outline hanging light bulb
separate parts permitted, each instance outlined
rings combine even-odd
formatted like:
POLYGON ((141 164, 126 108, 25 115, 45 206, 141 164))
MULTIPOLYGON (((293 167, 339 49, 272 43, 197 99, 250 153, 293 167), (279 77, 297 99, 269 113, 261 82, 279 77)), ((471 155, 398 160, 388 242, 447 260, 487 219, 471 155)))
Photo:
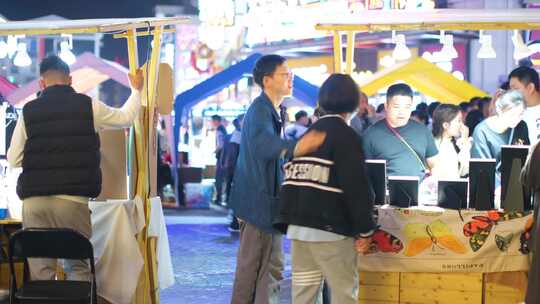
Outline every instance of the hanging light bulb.
POLYGON ((442 61, 444 62, 439 62, 435 64, 441 69, 449 73, 451 73, 453 68, 453 65, 451 61, 442 61))
POLYGON ((26 67, 31 65, 32 61, 30 57, 27 52, 27 47, 26 43, 19 43, 17 49, 18 49, 14 59, 13 62, 16 66, 21 67, 26 67))
POLYGON ((434 62, 433 54, 430 52, 426 51, 422 54, 422 58, 430 62, 434 62))
POLYGON ((453 76, 459 80, 464 80, 464 76, 462 72, 460 71, 454 71, 452 74, 453 76))
POLYGON ((175 51, 175 47, 173 43, 166 43, 163 49, 163 55, 161 61, 169 64, 171 67, 174 66, 175 51))
POLYGON ((8 47, 7 43, 3 40, 1 40, 0 43, 0 59, 1 59, 5 58, 8 54, 8 47))
POLYGON ((454 46, 453 41, 453 35, 443 35, 441 38, 443 39, 442 44, 443 42, 443 48, 442 46, 441 52, 447 56, 447 58, 452 59, 458 58, 458 54, 457 51, 454 46))
POLYGON ((492 36, 490 35, 485 35, 481 29, 480 33, 479 42, 481 44, 481 48, 479 50, 477 54, 477 58, 487 59, 490 58, 496 58, 496 53, 492 45, 492 36))
POLYGON ((409 59, 411 56, 411 52, 409 48, 407 47, 406 42, 406 38, 404 34, 395 35, 395 31, 392 31, 393 40, 396 44, 394 51, 393 49, 392 57, 397 61, 401 61, 409 59))
POLYGON ((441 51, 436 51, 432 53, 432 61, 433 63, 442 62, 446 62, 450 60, 446 54, 441 51))
POLYGON ((380 65, 385 68, 388 68, 394 65, 395 63, 394 57, 387 55, 383 57, 382 57, 379 62, 380 65))
POLYGON ((531 56, 534 52, 528 48, 526 44, 524 43, 523 38, 520 34, 518 30, 514 30, 513 34, 512 39, 514 46, 514 51, 513 56, 516 61, 527 57, 531 56))
POLYGON ((63 61, 69 65, 71 65, 76 62, 76 58, 70 48, 69 43, 68 41, 62 41, 60 44, 60 49, 59 56, 63 61))

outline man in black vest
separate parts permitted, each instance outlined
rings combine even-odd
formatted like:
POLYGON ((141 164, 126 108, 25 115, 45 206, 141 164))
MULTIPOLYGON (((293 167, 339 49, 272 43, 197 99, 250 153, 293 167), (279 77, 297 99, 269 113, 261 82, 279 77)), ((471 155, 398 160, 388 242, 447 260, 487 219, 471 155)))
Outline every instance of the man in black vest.
MULTIPOLYGON (((17 193, 23 201, 23 227, 54 228, 71 228, 90 238, 92 232, 87 199, 97 197, 101 191, 100 144, 97 132, 103 129, 129 127, 138 114, 141 102, 140 92, 144 82, 143 76, 140 70, 134 75, 129 75, 132 91, 131 95, 122 108, 118 109, 112 108, 83 94, 76 93, 72 87, 69 66, 58 57, 53 55, 46 58, 40 63, 40 86, 42 90, 40 96, 25 105, 15 128, 7 158, 11 167, 22 167, 23 170, 18 180, 17 193)), ((53 280, 56 273, 56 260, 48 259, 29 259, 31 277, 35 280, 53 280)), ((89 276, 87 261, 65 261, 66 273, 69 280, 88 280, 89 276)))

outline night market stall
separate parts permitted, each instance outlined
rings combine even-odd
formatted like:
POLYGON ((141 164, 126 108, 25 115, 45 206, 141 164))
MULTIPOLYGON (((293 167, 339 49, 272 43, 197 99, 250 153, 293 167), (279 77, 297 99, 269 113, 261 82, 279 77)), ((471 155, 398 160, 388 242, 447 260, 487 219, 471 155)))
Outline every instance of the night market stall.
MULTIPOLYGON (((88 203, 92 213, 93 236, 91 240, 94 246, 96 260, 98 295, 109 303, 159 303, 159 289, 172 285, 174 281, 163 214, 160 201, 156 194, 156 125, 157 113, 168 114, 172 109, 172 87, 163 87, 163 84, 173 84, 169 81, 160 81, 160 78, 172 77, 172 70, 160 65, 161 41, 163 34, 175 30, 174 25, 187 22, 187 18, 139 18, 135 19, 103 19, 52 21, 21 21, 0 23, 0 36, 24 35, 29 36, 93 34, 99 33, 113 36, 120 39, 126 39, 129 62, 129 71, 133 73, 142 66, 145 74, 145 88, 142 95, 142 103, 143 107, 128 136, 122 131, 112 134, 102 135, 103 175, 120 174, 117 178, 117 183, 103 183, 103 193, 110 193, 111 196, 101 197, 88 203), (152 43, 152 48, 148 47, 147 57, 142 64, 139 60, 137 37, 143 37, 152 43)), ((120 76, 113 70, 111 78, 123 77, 120 83, 128 79, 124 75, 120 76)), ((114 64, 105 63, 102 68, 115 70, 114 64)), ((94 80, 99 82, 104 77, 98 70, 94 80)))
MULTIPOLYGON (((400 208, 386 205, 377 207, 379 229, 374 233, 371 251, 359 258, 360 280, 360 303, 519 303, 523 301, 527 285, 527 272, 529 265, 529 250, 527 240, 533 221, 526 195, 510 196, 502 199, 503 209, 482 208, 468 209, 466 204, 454 210, 431 206, 400 208)), ((534 30, 540 28, 540 15, 534 10, 517 9, 505 10, 478 10, 373 11, 367 11, 351 19, 343 18, 333 23, 317 24, 317 29, 334 33, 334 67, 337 72, 353 73, 355 37, 367 33, 393 30, 393 41, 396 45, 396 49, 406 47, 404 35, 396 35, 396 31, 456 31, 463 30, 478 31, 483 37, 483 30, 534 30), (346 42, 341 40, 346 35, 346 42)), ((469 182, 469 203, 483 199, 489 206, 493 206, 493 194, 480 191, 469 182)), ((455 102, 467 96, 458 95, 461 85, 453 88, 451 83, 444 89, 451 93, 440 100, 455 102)), ((510 182, 521 193, 518 174, 513 171, 510 182)), ((442 52, 449 42, 445 33, 441 32, 442 52)), ((392 78, 386 86, 398 80, 406 80, 413 75, 406 75, 400 78, 392 78)), ((368 91, 371 85, 369 79, 363 83, 368 91)), ((489 54, 482 54, 483 58, 494 58, 489 54)), ((470 91, 475 94, 484 95, 482 91, 470 91)), ((416 65, 426 65, 419 60, 416 65)), ((422 75, 423 70, 417 70, 418 75, 422 75)), ((515 43, 517 53, 520 45, 515 43)), ((412 85, 426 85, 421 82, 412 85)), ((424 76, 430 75, 427 69, 424 76)))

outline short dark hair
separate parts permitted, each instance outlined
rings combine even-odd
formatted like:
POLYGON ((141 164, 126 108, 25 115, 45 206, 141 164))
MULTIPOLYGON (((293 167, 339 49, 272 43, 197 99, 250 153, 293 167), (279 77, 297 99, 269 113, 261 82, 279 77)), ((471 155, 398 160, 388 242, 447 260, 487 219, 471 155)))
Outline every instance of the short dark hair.
POLYGON ((443 123, 449 123, 457 117, 461 110, 459 106, 451 104, 439 104, 433 113, 432 129, 432 133, 435 138, 440 138, 444 132, 443 123))
POLYGON ((222 117, 221 116, 216 114, 217 115, 212 115, 211 118, 212 120, 217 121, 222 121, 222 117))
POLYGON ((480 101, 482 98, 483 97, 476 96, 472 97, 469 101, 470 102, 472 106, 479 106, 480 101))
POLYGON ((411 116, 416 117, 421 120, 423 120, 426 125, 428 124, 429 119, 428 114, 424 111, 414 110, 411 112, 411 116))
POLYGON ((40 74, 41 75, 45 74, 47 72, 52 71, 56 71, 64 74, 68 77, 70 73, 70 69, 69 67, 59 56, 55 55, 49 55, 41 61, 39 68, 40 74))
POLYGON ((427 109, 427 112, 430 118, 433 118, 434 113, 435 109, 442 104, 438 101, 433 101, 435 102, 430 103, 427 109))
POLYGON ((232 123, 236 130, 240 131, 241 130, 240 125, 240 120, 239 122, 238 118, 235 118, 232 122, 232 123))
POLYGON ((263 80, 264 76, 270 76, 274 73, 278 66, 282 65, 287 59, 279 55, 272 54, 270 55, 265 55, 258 59, 253 70, 253 76, 254 82, 264 89, 263 80))
POLYGON ((321 105, 317 105, 317 106, 314 110, 314 111, 313 115, 318 118, 319 118, 325 115, 325 114, 324 110, 319 106, 321 105))
POLYGON ((428 107, 427 103, 423 102, 419 102, 421 103, 418 103, 415 110, 420 111, 425 111, 423 112, 427 111, 428 107))
POLYGON ((479 110, 474 110, 470 111, 467 116, 465 122, 465 124, 469 129, 470 134, 473 134, 476 126, 484 119, 483 113, 479 110))
POLYGON ((359 107, 360 90, 356 82, 349 75, 343 74, 331 74, 324 82, 320 88, 318 96, 320 106, 326 114, 331 114, 352 113, 359 107))
POLYGON ((308 115, 306 111, 302 110, 298 111, 295 115, 295 121, 297 121, 304 117, 308 117, 308 115))
POLYGON ((395 84, 389 87, 387 91, 386 100, 387 102, 393 98, 395 96, 407 96, 412 98, 413 96, 413 92, 410 86, 406 84, 402 83, 398 83, 400 84, 395 84))
POLYGON ((245 114, 240 114, 232 121, 233 125, 237 131, 241 131, 241 123, 244 119, 245 114))
POLYGON ((468 112, 469 110, 472 106, 469 101, 464 101, 460 103, 459 106, 463 112, 468 112))
POLYGON ((492 98, 488 96, 484 97, 482 97, 479 101, 478 106, 479 104, 479 108, 481 111, 484 107, 489 106, 492 100, 492 98))
POLYGON ((520 66, 512 71, 509 75, 508 80, 512 78, 516 78, 522 83, 526 85, 530 84, 528 83, 533 83, 536 91, 540 91, 539 82, 539 76, 536 70, 532 68, 524 66, 520 66))
POLYGON ((378 105, 376 109, 376 113, 381 113, 385 110, 384 103, 382 103, 378 105))

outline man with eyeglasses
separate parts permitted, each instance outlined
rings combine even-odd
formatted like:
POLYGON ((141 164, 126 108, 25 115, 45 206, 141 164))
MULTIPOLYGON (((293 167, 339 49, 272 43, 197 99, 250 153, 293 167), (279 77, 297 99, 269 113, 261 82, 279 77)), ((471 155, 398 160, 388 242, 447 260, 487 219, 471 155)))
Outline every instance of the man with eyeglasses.
MULTIPOLYGON (((278 231, 273 228, 272 224, 278 209, 278 195, 282 179, 281 163, 283 159, 291 158, 294 152, 296 143, 282 139, 283 117, 281 107, 284 98, 291 95, 293 86, 293 76, 284 57, 277 55, 265 55, 258 60, 253 71, 253 79, 264 91, 252 103, 247 112, 244 119, 239 155, 236 166, 231 194, 230 205, 240 222, 240 246, 238 252, 235 279, 231 303, 240 304, 279 303, 279 282, 282 278, 283 263, 282 238, 278 231)), ((307 140, 304 149, 310 149, 310 145, 319 145, 322 139, 315 136, 309 136, 314 140, 307 140)))

